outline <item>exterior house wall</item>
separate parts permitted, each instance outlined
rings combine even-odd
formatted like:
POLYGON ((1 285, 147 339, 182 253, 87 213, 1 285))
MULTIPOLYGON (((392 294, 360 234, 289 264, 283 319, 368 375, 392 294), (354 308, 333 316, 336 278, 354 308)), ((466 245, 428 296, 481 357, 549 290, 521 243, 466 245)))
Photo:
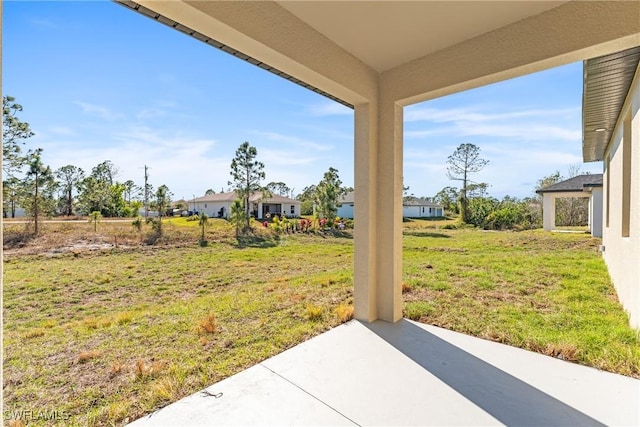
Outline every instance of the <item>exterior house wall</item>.
POLYGON ((224 207, 225 213, 224 218, 228 218, 230 211, 230 207, 231 203, 227 201, 219 201, 217 202, 195 202, 195 209, 198 213, 203 212, 210 218, 217 218, 219 210, 224 207))
POLYGON ((343 203, 342 205, 338 207, 337 214, 338 217, 342 218, 353 219, 354 217, 354 204, 352 203, 343 203))
POLYGON ((426 218, 439 217, 443 216, 442 208, 438 207, 420 206, 403 206, 403 216, 409 218, 426 218))
POLYGON ((589 220, 590 232, 593 237, 602 237, 603 229, 603 187, 599 187, 592 190, 592 195, 589 201, 589 220))
POLYGON ((637 72, 609 145, 605 153, 604 188, 604 210, 605 222, 603 232, 603 256, 622 305, 630 316, 630 324, 636 328, 640 328, 640 138, 640 91, 639 72, 637 72), (625 136, 630 139, 631 149, 630 174, 625 178, 630 179, 629 199, 625 204, 623 165, 623 140, 625 136), (629 237, 623 237, 623 208, 626 204, 629 210, 629 237), (630 126, 624 132, 624 123, 626 118, 630 119, 630 126))

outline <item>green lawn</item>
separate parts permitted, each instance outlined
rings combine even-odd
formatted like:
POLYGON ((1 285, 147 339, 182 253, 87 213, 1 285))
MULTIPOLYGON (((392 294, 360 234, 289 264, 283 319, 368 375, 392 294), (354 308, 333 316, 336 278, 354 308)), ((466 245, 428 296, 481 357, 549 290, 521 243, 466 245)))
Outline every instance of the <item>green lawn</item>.
MULTIPOLYGON (((167 226, 167 233, 179 236, 180 246, 131 246, 105 251, 74 251, 41 255, 8 255, 4 265, 4 410, 57 410, 72 415, 60 425, 121 425, 224 378, 343 322, 352 303, 352 239, 346 236, 338 238, 325 235, 285 235, 278 239, 263 235, 237 244, 227 223, 220 221, 208 228, 208 247, 198 247, 198 223, 177 219, 167 226)), ((638 334, 629 328, 611 286, 603 262, 596 250, 599 241, 581 234, 483 232, 472 230, 441 230, 441 222, 417 221, 405 223, 404 280, 405 313, 407 317, 639 378, 640 374, 640 347, 638 334)), ((101 224, 103 240, 138 241, 142 240, 119 225, 101 224)))

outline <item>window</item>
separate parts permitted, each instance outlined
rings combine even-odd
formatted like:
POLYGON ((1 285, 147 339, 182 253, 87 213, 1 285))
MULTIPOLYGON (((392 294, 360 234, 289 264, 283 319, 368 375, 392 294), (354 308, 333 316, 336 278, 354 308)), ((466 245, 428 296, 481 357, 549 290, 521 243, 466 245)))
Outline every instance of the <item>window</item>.
POLYGON ((422 208, 422 213, 426 212, 425 211, 425 209, 423 206, 422 208))
POLYGON ((291 215, 295 215, 295 207, 296 206, 292 205, 290 207, 290 213, 291 215))
POLYGON ((205 202, 204 207, 205 208, 207 208, 207 204, 205 202))

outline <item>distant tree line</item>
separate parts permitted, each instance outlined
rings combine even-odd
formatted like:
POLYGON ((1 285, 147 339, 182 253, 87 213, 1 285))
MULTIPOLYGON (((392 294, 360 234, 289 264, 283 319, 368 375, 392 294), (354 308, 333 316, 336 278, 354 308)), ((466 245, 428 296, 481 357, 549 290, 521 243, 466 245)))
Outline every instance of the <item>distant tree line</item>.
MULTIPOLYGON (((534 197, 517 198, 506 195, 501 201, 489 195, 489 183, 475 183, 470 180, 470 175, 481 170, 489 162, 480 157, 480 149, 472 144, 461 144, 448 159, 448 175, 450 179, 462 181, 462 189, 451 186, 444 187, 431 200, 444 206, 446 212, 455 215, 459 215, 463 223, 486 229, 511 229, 518 228, 529 229, 542 227, 542 197, 535 193, 534 197)), ((559 198, 556 202, 556 224, 562 226, 582 226, 588 224, 588 198, 559 198)), ((534 190, 538 190, 566 179, 558 171, 539 180, 534 190)), ((579 167, 571 167, 569 171, 569 178, 578 175, 580 171, 579 167)))
POLYGON ((140 208, 145 206, 162 211, 170 206, 170 192, 166 186, 161 186, 154 192, 150 184, 139 186, 130 180, 123 182, 116 181, 120 170, 110 160, 106 160, 93 167, 88 176, 82 168, 69 164, 54 171, 42 161, 43 148, 24 150, 27 140, 34 135, 28 123, 19 119, 18 114, 24 109, 12 96, 4 96, 2 100, 3 104, 3 217, 15 217, 18 208, 22 208, 33 221, 35 234, 39 231, 39 223, 42 218, 60 215, 92 215, 96 217, 130 217, 137 216, 140 208))

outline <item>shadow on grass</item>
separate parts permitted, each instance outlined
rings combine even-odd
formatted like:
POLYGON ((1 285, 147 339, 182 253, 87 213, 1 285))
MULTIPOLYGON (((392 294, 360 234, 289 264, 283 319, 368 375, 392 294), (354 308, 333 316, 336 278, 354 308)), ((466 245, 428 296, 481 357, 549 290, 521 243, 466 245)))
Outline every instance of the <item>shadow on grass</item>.
POLYGON ((18 231, 11 231, 5 230, 3 234, 3 247, 6 249, 10 249, 19 248, 23 247, 36 238, 37 236, 33 231, 25 229, 18 231))
POLYGON ((446 234, 440 233, 431 232, 419 231, 405 231, 404 233, 405 235, 409 235, 417 237, 422 237, 441 238, 451 238, 451 236, 446 234))
POLYGON ((269 248, 278 246, 280 242, 279 236, 269 237, 269 238, 260 236, 252 235, 245 235, 243 236, 238 236, 236 240, 236 247, 241 248, 269 248))

